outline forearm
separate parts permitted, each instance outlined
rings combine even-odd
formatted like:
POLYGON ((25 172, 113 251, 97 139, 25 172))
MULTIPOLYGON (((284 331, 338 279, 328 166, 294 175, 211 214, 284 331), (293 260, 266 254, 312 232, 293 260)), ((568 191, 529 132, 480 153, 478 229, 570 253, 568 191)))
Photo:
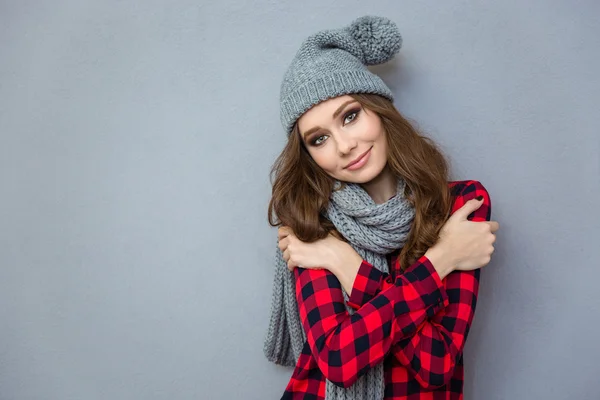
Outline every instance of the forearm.
POLYGON ((431 390, 446 385, 454 374, 456 366, 462 354, 452 341, 452 333, 429 319, 420 325, 419 330, 412 336, 397 343, 392 347, 391 352, 396 360, 408 370, 410 375, 418 382, 421 387, 431 390))
POLYGON ((410 371, 415 378, 423 387, 430 388, 438 387, 448 383, 454 374, 454 369, 458 364, 462 355, 469 330, 474 317, 479 288, 480 270, 472 271, 457 271, 449 275, 444 283, 448 296, 449 304, 421 325, 419 331, 415 335, 395 344, 391 351, 395 358, 410 371), (423 360, 431 360, 425 364, 423 360))
MULTIPOLYGON (((341 243, 339 249, 333 249, 331 260, 327 268, 336 276, 345 292, 350 295, 352 291, 356 277, 363 261, 362 257, 347 243, 341 243)), ((429 259, 442 281, 450 272, 454 271, 454 262, 450 255, 442 247, 434 246, 427 250, 424 255, 429 259)))
POLYGON ((434 245, 426 251, 425 256, 430 260, 434 267, 436 271, 442 280, 450 273, 455 269, 455 263, 452 257, 441 247, 434 245))
POLYGON ((362 257, 352 249, 337 254, 340 256, 336 257, 329 267, 330 272, 334 274, 340 283, 344 291, 349 295, 350 295, 357 275, 360 267, 363 261, 362 257))

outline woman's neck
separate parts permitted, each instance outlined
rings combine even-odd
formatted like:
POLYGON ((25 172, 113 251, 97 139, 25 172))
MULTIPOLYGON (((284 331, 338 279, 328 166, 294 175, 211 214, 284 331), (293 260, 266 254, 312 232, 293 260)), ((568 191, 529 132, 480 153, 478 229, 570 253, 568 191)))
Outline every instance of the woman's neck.
POLYGON ((392 173, 387 165, 377 177, 370 181, 361 185, 373 200, 377 204, 381 204, 386 202, 396 194, 397 184, 397 179, 392 173))

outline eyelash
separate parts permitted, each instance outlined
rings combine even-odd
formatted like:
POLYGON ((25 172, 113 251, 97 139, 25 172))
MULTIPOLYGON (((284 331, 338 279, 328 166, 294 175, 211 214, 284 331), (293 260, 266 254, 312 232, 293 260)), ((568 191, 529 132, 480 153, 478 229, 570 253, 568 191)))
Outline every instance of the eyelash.
POLYGON ((345 121, 350 115, 355 114, 354 119, 351 121, 349 122, 352 122, 357 118, 360 111, 360 109, 359 109, 350 110, 350 111, 344 115, 343 121, 345 121))
MULTIPOLYGON (((347 123, 351 123, 355 121, 359 114, 361 110, 359 107, 358 109, 354 109, 349 111, 345 114, 344 115, 342 119, 342 123, 343 121, 344 123, 349 116, 354 114, 354 118, 349 122, 347 123)), ((311 145, 316 146, 318 146, 317 147, 321 145, 321 143, 317 144, 317 140, 327 135, 319 135, 314 138, 314 139, 310 141, 311 145)))

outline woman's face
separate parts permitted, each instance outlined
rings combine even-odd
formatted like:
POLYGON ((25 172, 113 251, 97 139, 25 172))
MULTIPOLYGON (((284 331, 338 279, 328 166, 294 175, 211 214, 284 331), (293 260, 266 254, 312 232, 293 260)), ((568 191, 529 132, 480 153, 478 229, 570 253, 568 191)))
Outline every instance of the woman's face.
POLYGON ((314 161, 330 176, 341 181, 355 183, 366 183, 377 177, 383 170, 387 162, 387 143, 385 133, 379 116, 373 112, 363 108, 360 103, 348 95, 344 95, 324 101, 316 105, 303 114, 297 121, 301 138, 314 161))

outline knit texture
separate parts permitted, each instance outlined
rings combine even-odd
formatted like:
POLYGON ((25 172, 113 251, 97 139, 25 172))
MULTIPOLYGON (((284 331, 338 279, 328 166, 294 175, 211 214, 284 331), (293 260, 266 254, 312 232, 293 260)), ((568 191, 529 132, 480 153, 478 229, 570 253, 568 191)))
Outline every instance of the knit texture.
MULTIPOLYGON (((389 273, 386 255, 404 246, 414 218, 414 209, 408 200, 404 197, 405 181, 399 178, 396 190, 396 195, 383 204, 376 204, 364 189, 358 184, 348 183, 341 189, 332 192, 327 210, 323 213, 363 259, 381 271, 389 273)), ((275 261, 275 272, 273 286, 270 322, 264 345, 265 356, 274 363, 287 366, 295 366, 307 337, 300 320, 295 292, 294 274, 288 270, 281 251, 277 246, 275 261)), ((341 388, 326 380, 326 400, 363 400, 383 399, 385 385, 383 363, 380 363, 363 375, 350 388, 341 388)), ((355 310, 346 304, 346 308, 349 314, 353 314, 355 310)), ((348 303, 348 294, 344 292, 344 300, 348 303)), ((341 182, 337 181, 335 185, 340 186, 341 182)))
POLYGON ((367 15, 357 19, 345 28, 320 31, 308 37, 302 44, 287 70, 280 88, 280 116, 282 125, 289 136, 297 119, 305 112, 313 106, 324 100, 346 94, 357 93, 369 93, 378 94, 393 101, 393 94, 380 77, 368 70, 367 65, 381 64, 390 60, 401 49, 402 39, 396 24, 387 18, 367 15))

